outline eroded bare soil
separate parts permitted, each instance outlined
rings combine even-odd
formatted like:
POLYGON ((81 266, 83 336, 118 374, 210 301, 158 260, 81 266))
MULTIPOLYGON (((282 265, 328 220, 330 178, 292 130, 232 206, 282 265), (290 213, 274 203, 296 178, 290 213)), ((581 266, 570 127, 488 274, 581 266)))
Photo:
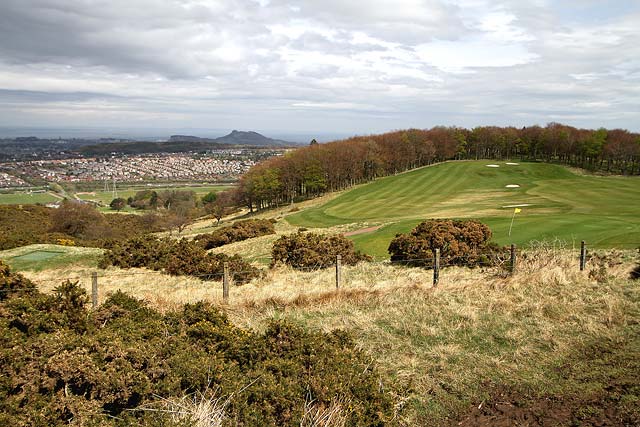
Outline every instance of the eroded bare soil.
POLYGON ((449 425, 468 426, 598 426, 640 426, 640 352, 639 339, 635 336, 622 343, 600 343, 583 348, 573 357, 556 369, 563 387, 567 391, 561 394, 537 395, 520 390, 514 386, 487 384, 489 398, 475 403, 463 416, 449 425))

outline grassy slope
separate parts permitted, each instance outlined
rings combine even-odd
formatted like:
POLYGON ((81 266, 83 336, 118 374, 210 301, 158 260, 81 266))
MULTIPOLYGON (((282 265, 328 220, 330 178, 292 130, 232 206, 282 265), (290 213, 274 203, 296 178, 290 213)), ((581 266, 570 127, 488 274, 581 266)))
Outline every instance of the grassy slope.
MULTIPOLYGON (((634 412, 640 417, 640 376, 640 282, 628 280, 630 269, 637 264, 637 254, 627 251, 591 258, 586 272, 578 271, 574 252, 544 249, 527 254, 514 277, 505 277, 492 271, 454 267, 443 269, 439 288, 431 288, 431 271, 379 263, 343 267, 342 290, 335 291, 333 269, 310 272, 299 272, 286 268, 271 269, 264 277, 240 287, 232 286, 229 303, 222 304, 221 282, 203 282, 194 278, 168 276, 142 269, 122 270, 115 268, 99 271, 100 301, 117 289, 145 299, 161 310, 180 309, 180 304, 204 300, 220 303, 238 326, 260 330, 272 319, 286 318, 309 328, 329 331, 339 327, 351 331, 360 347, 373 356, 382 372, 381 384, 396 394, 399 425, 447 425, 447 420, 492 398, 488 383, 515 389, 539 399, 573 396, 612 399, 619 413, 634 412), (608 260, 606 273, 598 283, 588 272, 597 270, 598 259, 608 260), (613 382, 627 384, 626 388, 609 388, 613 382)), ((45 291, 50 291, 66 277, 77 277, 88 291, 91 286, 90 273, 96 268, 77 265, 24 273, 45 291)), ((584 405, 584 411, 600 411, 598 406, 584 405)))
POLYGON ((523 163, 519 165, 507 165, 503 162, 475 161, 471 162, 451 162, 421 169, 395 176, 387 177, 351 190, 324 204, 287 217, 292 225, 312 227, 326 227, 363 221, 385 225, 378 231, 352 237, 359 249, 379 257, 386 257, 387 243, 399 232, 406 232, 426 217, 477 218, 489 224, 494 232, 494 240, 501 244, 515 243, 522 245, 534 240, 553 239, 557 237, 570 243, 585 239, 592 247, 608 247, 612 246, 633 247, 640 243, 640 178, 587 176, 577 174, 562 166, 538 163, 523 163), (513 209, 503 207, 516 204, 532 204, 517 215, 511 237, 507 235, 513 209), (499 164, 500 168, 488 168, 486 164, 499 164), (518 184, 521 188, 505 188, 509 184, 518 184))
MULTIPOLYGON (((608 269, 609 280, 599 283, 577 270, 574 257, 562 251, 535 252, 521 263, 521 270, 511 279, 479 271, 456 268, 445 269, 444 280, 436 290, 428 285, 430 276, 425 270, 375 266, 346 269, 346 287, 340 292, 330 291, 332 271, 323 272, 325 293, 320 293, 317 274, 301 274, 293 277, 284 272, 266 284, 252 284, 244 295, 237 295, 230 310, 236 323, 258 329, 271 318, 287 318, 313 329, 344 328, 354 333, 359 344, 376 358, 385 373, 384 380, 405 392, 399 397, 401 425, 446 425, 446 419, 490 398, 488 384, 496 384, 539 397, 597 396, 604 399, 621 399, 618 408, 619 414, 637 411, 640 395, 633 385, 625 390, 608 391, 611 382, 620 381, 638 385, 637 361, 640 354, 638 320, 640 316, 640 283, 628 281, 629 263, 608 269), (293 290, 297 283, 299 295, 293 290)), ((583 410, 596 411, 601 409, 587 406, 583 410)))

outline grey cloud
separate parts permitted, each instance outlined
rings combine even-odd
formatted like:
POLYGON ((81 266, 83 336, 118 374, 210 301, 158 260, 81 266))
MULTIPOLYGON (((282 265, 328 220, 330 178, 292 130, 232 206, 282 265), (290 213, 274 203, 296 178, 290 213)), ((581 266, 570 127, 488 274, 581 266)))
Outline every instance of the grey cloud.
POLYGON ((366 43, 353 43, 350 34, 346 34, 342 32, 331 39, 317 32, 307 31, 300 36, 289 43, 288 46, 294 49, 309 51, 317 51, 329 54, 335 54, 350 55, 363 52, 372 51, 384 51, 388 49, 380 44, 366 43))
MULTIPOLYGON (((426 127, 438 124, 543 124, 559 117, 580 126, 614 125, 638 129, 640 97, 639 71, 640 8, 622 15, 611 12, 606 20, 585 24, 579 19, 567 20, 546 2, 509 0, 501 1, 412 1, 407 8, 394 1, 372 0, 366 3, 331 0, 302 2, 298 11, 292 10, 288 1, 274 0, 265 8, 250 0, 205 2, 193 0, 114 0, 110 1, 50 0, 2 0, 0 14, 0 124, 86 121, 95 124, 153 123, 202 127, 247 127, 248 121, 264 128, 325 129, 368 132, 411 126, 426 127), (537 60, 514 66, 467 66, 459 73, 448 73, 420 57, 416 46, 436 40, 453 40, 451 51, 438 54, 465 55, 455 47, 486 36, 477 24, 483 13, 496 10, 515 15, 512 26, 531 36, 530 40, 511 40, 537 60), (294 30, 275 33, 269 29, 276 25, 294 30), (354 43, 355 34, 365 34, 360 43, 354 43)), ((501 40, 481 44, 489 49, 501 40)))
POLYGON ((242 40, 268 30, 263 26, 249 24, 235 18, 229 9, 222 8, 216 12, 203 6, 151 0, 133 2, 120 0, 108 2, 53 1, 47 0, 34 1, 26 8, 23 1, 4 0, 0 17, 0 58, 7 63, 56 63, 80 66, 102 66, 122 72, 159 74, 172 78, 191 78, 211 74, 230 73, 234 70, 226 62, 224 57, 213 60, 207 56, 224 42, 223 32, 234 34, 242 40))
MULTIPOLYGON (((300 14, 308 19, 331 26, 365 32, 370 35, 389 41, 413 44, 424 42, 433 38, 446 39, 458 39, 468 30, 459 16, 457 6, 436 0, 415 1, 411 7, 392 0, 370 0, 366 3, 340 0, 310 0, 303 3, 300 7, 300 14)), ((278 4, 286 3, 286 0, 279 0, 278 4)))
POLYGON ((38 91, 16 90, 0 89, 0 102, 14 102, 19 103, 42 102, 68 102, 87 101, 103 99, 122 99, 122 97, 110 94, 85 92, 48 92, 38 91))

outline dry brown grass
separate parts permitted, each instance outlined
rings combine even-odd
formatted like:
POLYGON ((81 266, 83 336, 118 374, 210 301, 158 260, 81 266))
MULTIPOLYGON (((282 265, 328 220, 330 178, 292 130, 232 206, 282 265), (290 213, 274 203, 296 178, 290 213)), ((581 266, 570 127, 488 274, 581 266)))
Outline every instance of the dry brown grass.
POLYGON ((139 407, 136 411, 141 411, 154 412, 162 416, 165 420, 169 420, 174 424, 187 425, 195 427, 221 427, 227 419, 225 410, 231 401, 231 396, 225 398, 216 395, 216 390, 212 390, 208 388, 205 392, 197 392, 178 398, 166 398, 158 396, 156 401, 143 407, 139 407))
POLYGON ((344 409, 344 404, 336 398, 327 406, 321 406, 313 402, 307 402, 302 419, 300 423, 300 427, 345 427, 347 420, 344 409))
MULTIPOLYGON (((482 396, 484 382, 514 383, 538 393, 566 392, 570 389, 579 393, 588 385, 568 383, 557 366, 583 346, 593 342, 621 343, 640 322, 640 281, 628 280, 629 273, 639 261, 636 253, 619 251, 593 256, 584 272, 579 272, 576 252, 549 247, 541 247, 520 257, 516 274, 510 276, 495 269, 443 268, 439 286, 431 286, 432 271, 373 262, 343 268, 341 289, 336 290, 334 268, 304 273, 283 266, 266 272, 265 276, 241 287, 232 287, 229 302, 223 305, 220 282, 203 282, 193 278, 171 277, 139 269, 125 271, 113 268, 100 272, 101 300, 108 293, 119 289, 144 299, 163 311, 176 309, 181 303, 208 300, 221 305, 236 325, 257 330, 263 329, 270 318, 285 318, 314 329, 329 331, 338 328, 349 330, 360 347, 375 358, 383 373, 383 378, 400 392, 397 397, 400 423, 406 425, 431 425, 482 396)), ((64 277, 79 275, 83 285, 90 289, 90 269, 75 268, 25 274, 48 291, 64 277)))

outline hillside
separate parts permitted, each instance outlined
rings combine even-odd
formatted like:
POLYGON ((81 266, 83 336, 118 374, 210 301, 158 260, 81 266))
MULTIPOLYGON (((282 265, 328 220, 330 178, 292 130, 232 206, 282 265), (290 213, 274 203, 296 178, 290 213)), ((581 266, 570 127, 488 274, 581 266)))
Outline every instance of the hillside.
POLYGON ((84 146, 78 150, 81 154, 89 156, 100 156, 109 155, 113 153, 134 155, 139 154, 166 153, 177 153, 195 151, 204 151, 209 150, 231 148, 230 146, 206 141, 168 141, 164 142, 136 141, 112 143, 104 143, 84 146))
MULTIPOLYGON (((182 304, 205 300, 222 307, 235 325, 259 335, 275 321, 287 320, 310 331, 330 332, 340 328, 348 331, 381 372, 380 387, 392 395, 397 414, 384 425, 398 426, 511 425, 635 425, 640 419, 638 385, 640 295, 637 280, 629 280, 629 272, 637 262, 637 256, 629 251, 600 251, 589 260, 588 271, 579 272, 574 253, 549 247, 526 253, 515 276, 504 276, 493 270, 453 267, 445 269, 438 287, 431 287, 431 272, 421 268, 409 268, 382 263, 367 263, 343 269, 343 289, 334 290, 334 269, 302 272, 283 267, 269 271, 265 276, 246 285, 232 288, 229 303, 222 303, 221 284, 187 277, 174 277, 142 269, 122 270, 114 267, 99 271, 100 303, 119 289, 144 300, 157 310, 175 316, 184 310, 182 304)), ((76 277, 85 289, 91 290, 90 272, 96 269, 89 258, 87 263, 53 267, 42 271, 25 271, 25 276, 37 283, 40 290, 49 293, 65 278, 76 277)), ((185 372, 198 369, 190 365, 185 372)))
POLYGON ((349 190, 321 205, 288 216, 286 220, 294 226, 323 227, 365 222, 381 228, 373 232, 356 235, 352 238, 361 250, 379 257, 387 257, 386 246, 396 233, 408 231, 424 218, 477 218, 490 225, 494 233, 494 240, 501 244, 515 243, 523 246, 534 240, 562 239, 570 245, 585 239, 591 246, 606 247, 638 247, 640 239, 640 178, 585 175, 562 166, 550 164, 482 161, 464 161, 440 164, 381 179, 349 190), (522 210, 515 218, 511 237, 508 232, 514 209, 517 204, 522 210))
POLYGON ((234 130, 229 134, 215 139, 214 142, 221 144, 238 145, 261 146, 269 147, 280 146, 291 146, 296 144, 281 140, 269 138, 259 133, 252 131, 240 131, 234 130))
POLYGON ((243 131, 233 130, 232 132, 224 136, 216 138, 204 138, 188 135, 172 135, 168 142, 173 143, 202 144, 220 144, 232 146, 272 147, 285 146, 289 146, 296 145, 293 143, 267 137, 259 133, 252 131, 243 131))
POLYGON ((108 155, 112 153, 126 154, 161 153, 172 153, 226 149, 240 146, 255 147, 277 147, 292 146, 296 144, 286 141, 269 138, 256 132, 251 131, 247 132, 234 130, 230 134, 217 138, 204 138, 188 135, 172 135, 168 141, 157 142, 147 141, 134 141, 94 144, 81 147, 78 151, 85 155, 108 155))

